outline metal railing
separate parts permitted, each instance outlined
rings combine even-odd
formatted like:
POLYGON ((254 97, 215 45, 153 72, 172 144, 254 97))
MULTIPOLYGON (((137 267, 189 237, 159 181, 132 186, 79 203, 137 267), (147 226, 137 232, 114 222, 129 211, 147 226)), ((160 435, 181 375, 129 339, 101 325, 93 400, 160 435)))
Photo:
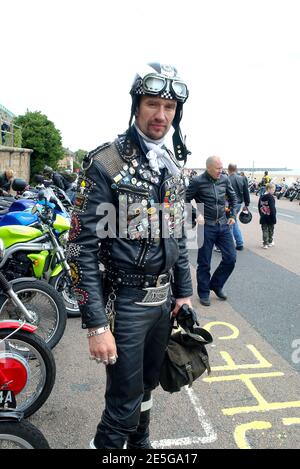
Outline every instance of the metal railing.
MULTIPOLYGON (((15 139, 15 129, 20 129, 21 131, 21 127, 11 122, 6 124, 9 125, 9 129, 11 130, 2 129, 2 123, 1 126, 1 131, 0 140, 0 144, 4 146, 9 146, 14 147, 15 139), (11 129, 12 127, 12 131, 11 129)), ((6 121, 5 121, 3 122, 8 122, 6 121)))

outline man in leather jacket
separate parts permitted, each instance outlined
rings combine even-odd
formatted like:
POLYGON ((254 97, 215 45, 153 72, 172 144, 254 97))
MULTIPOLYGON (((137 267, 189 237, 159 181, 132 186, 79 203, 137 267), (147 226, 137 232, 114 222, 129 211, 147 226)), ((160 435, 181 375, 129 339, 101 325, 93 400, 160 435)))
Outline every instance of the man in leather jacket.
POLYGON ((236 243, 236 250, 243 250, 244 244, 243 237, 239 226, 238 219, 238 215, 241 209, 242 204, 244 203, 243 209, 247 209, 250 204, 250 196, 248 186, 248 181, 246 177, 239 174, 237 174, 237 165, 231 163, 228 166, 228 175, 232 186, 234 190, 237 197, 236 218, 237 216, 236 223, 232 227, 232 231, 234 239, 236 243))
POLYGON ((107 380, 105 399, 105 408, 94 439, 90 444, 90 448, 122 448, 126 442, 128 448, 150 448, 149 431, 150 409, 152 404, 151 391, 159 384, 159 374, 170 332, 171 292, 177 302, 171 314, 175 315, 183 304, 191 305, 192 288, 187 250, 182 232, 182 220, 184 204, 184 182, 177 159, 164 147, 164 138, 173 124, 177 153, 184 160, 188 152, 180 137, 179 126, 183 105, 188 95, 187 87, 178 77, 176 69, 158 64, 148 64, 145 72, 138 73, 131 88, 132 106, 129 130, 111 143, 104 144, 88 154, 83 161, 83 169, 79 176, 77 193, 69 238, 68 257, 71 269, 74 287, 82 315, 82 327, 88 331, 90 358, 106 364, 107 380), (136 121, 131 127, 133 115, 136 121))
POLYGON ((205 306, 210 306, 210 290, 214 291, 218 298, 225 301, 227 297, 223 290, 224 285, 234 268, 236 260, 236 253, 230 227, 235 223, 237 199, 229 179, 227 175, 222 174, 223 166, 220 158, 216 156, 212 156, 207 159, 206 164, 206 171, 199 176, 192 179, 186 192, 186 198, 187 202, 194 200, 198 204, 204 204, 204 218, 200 214, 197 221, 200 225, 204 225, 204 230, 203 245, 198 249, 197 268, 197 289, 201 304, 205 306), (222 260, 212 276, 210 272, 211 266, 211 260, 214 244, 220 249, 222 254, 222 260))

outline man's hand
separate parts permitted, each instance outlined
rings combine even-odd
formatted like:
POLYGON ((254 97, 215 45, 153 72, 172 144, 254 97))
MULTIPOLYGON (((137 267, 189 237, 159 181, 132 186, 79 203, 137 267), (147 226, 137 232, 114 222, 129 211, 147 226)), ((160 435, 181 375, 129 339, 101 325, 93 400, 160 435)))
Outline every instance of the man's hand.
POLYGON ((89 346, 90 356, 100 359, 104 364, 108 364, 113 358, 117 359, 117 349, 114 337, 111 331, 106 331, 99 335, 96 335, 89 338, 89 346))
POLYGON ((235 219, 233 218, 229 218, 227 224, 230 226, 235 224, 235 219))
POLYGON ((174 308, 172 312, 171 313, 173 317, 176 317, 180 308, 185 304, 187 304, 189 307, 193 308, 192 306, 191 297, 187 297, 189 298, 180 298, 176 299, 176 303, 174 308))
POLYGON ((205 221, 205 220, 202 214, 199 214, 196 219, 196 223, 199 225, 204 225, 205 221))

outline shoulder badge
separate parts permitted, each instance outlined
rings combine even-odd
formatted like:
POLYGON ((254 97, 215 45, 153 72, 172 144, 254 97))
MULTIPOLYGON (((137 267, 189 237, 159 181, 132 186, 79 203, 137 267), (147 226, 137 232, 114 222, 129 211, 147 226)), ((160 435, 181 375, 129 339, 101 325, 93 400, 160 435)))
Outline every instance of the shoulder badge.
POLYGON ((82 164, 81 166, 82 170, 87 170, 91 165, 94 159, 101 151, 102 150, 109 147, 111 144, 111 142, 106 142, 90 152, 83 158, 82 164))

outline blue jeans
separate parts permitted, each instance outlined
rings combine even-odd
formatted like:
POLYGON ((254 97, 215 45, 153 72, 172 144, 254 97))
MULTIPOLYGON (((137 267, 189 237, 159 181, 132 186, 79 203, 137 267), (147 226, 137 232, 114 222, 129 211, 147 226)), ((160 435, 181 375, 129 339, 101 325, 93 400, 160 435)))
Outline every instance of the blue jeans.
POLYGON ((208 298, 211 289, 222 289, 225 283, 234 269, 236 260, 236 252, 233 240, 231 229, 228 224, 218 224, 214 225, 204 225, 204 239, 203 246, 198 250, 197 269, 197 290, 200 298, 208 298), (212 276, 210 275, 212 253, 214 244, 221 250, 222 256, 222 260, 212 276))
POLYGON ((242 204, 237 204, 236 213, 236 221, 234 225, 232 225, 232 233, 237 246, 243 246, 243 239, 241 231, 239 226, 238 219, 238 215, 240 211, 241 207, 242 204))

